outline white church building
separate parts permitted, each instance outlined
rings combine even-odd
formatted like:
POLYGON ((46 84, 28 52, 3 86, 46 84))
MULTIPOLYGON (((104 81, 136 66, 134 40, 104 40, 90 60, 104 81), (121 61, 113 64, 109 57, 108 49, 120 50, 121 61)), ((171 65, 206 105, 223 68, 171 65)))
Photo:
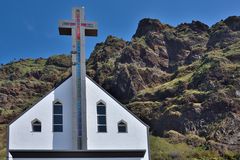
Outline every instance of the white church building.
POLYGON ((84 7, 79 8, 74 8, 72 12, 72 20, 59 21, 59 31, 61 35, 72 35, 72 75, 51 91, 16 119, 8 125, 7 160, 65 160, 69 159, 76 160, 150 160, 148 134, 148 126, 133 114, 90 78, 86 76, 85 55, 85 36, 97 36, 97 25, 93 22, 86 22, 84 16, 84 7))

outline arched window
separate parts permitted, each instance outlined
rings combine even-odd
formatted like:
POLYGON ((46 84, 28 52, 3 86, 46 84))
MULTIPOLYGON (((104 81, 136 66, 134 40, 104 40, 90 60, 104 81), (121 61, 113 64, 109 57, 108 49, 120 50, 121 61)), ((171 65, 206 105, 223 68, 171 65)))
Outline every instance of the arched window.
POLYGON ((58 101, 54 103, 53 106, 53 132, 62 132, 63 130, 63 108, 62 103, 61 103, 58 101))
POLYGON ((36 119, 32 121, 32 131, 35 132, 41 132, 41 122, 37 119, 36 119))
POLYGON ((97 105, 97 118, 98 132, 107 132, 106 117, 106 105, 102 102, 98 102, 97 105))
POLYGON ((125 121, 121 120, 122 121, 118 122, 118 132, 121 133, 126 133, 127 131, 127 123, 125 121))

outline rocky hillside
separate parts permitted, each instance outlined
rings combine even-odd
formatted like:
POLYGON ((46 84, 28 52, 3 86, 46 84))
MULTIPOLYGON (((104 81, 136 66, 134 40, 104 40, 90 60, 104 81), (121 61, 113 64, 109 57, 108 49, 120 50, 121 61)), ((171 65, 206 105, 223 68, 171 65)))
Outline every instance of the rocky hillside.
MULTIPOLYGON (((140 21, 137 29, 130 42, 110 35, 104 42, 97 44, 95 48, 87 62, 87 74, 141 118, 150 125, 152 135, 163 138, 151 137, 152 159, 204 159, 238 159, 240 147, 240 17, 232 16, 210 27, 198 21, 192 21, 192 23, 184 23, 174 27, 163 23, 155 19, 144 19, 140 21)), ((60 55, 51 57, 47 59, 28 59, 10 63, 2 66, 0 70, 0 127, 1 131, 0 142, 5 140, 3 131, 6 123, 29 106, 46 93, 54 86, 70 75, 71 60, 69 56, 60 55)))
POLYGON ((192 23, 184 23, 175 27, 162 23, 158 20, 154 19, 144 19, 140 21, 137 29, 130 42, 125 41, 116 37, 109 36, 105 42, 98 44, 88 60, 88 74, 108 91, 123 103, 124 103, 135 113, 151 126, 152 135, 167 137, 166 132, 173 130, 185 135, 190 134, 196 135, 205 139, 207 144, 210 139, 217 143, 220 151, 227 149, 238 151, 240 150, 240 17, 233 16, 221 21, 210 27, 198 21, 192 21, 192 23))

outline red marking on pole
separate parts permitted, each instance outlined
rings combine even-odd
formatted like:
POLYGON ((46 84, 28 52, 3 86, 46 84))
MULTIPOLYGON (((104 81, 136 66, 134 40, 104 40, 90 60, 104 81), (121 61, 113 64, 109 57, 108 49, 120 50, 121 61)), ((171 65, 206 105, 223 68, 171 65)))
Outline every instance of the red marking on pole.
POLYGON ((77 29, 77 40, 80 40, 80 26, 78 24, 77 29))
POLYGON ((81 37, 80 32, 80 12, 78 9, 76 12, 76 19, 77 23, 76 32, 76 36, 77 40, 80 40, 80 35, 81 37))

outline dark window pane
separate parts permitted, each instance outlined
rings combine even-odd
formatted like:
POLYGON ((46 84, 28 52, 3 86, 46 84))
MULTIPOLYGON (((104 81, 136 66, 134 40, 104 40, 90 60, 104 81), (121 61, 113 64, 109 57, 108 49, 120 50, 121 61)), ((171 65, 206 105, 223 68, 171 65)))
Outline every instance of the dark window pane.
POLYGON ((127 132, 127 130, 126 126, 118 126, 118 131, 119 133, 123 133, 127 132))
POLYGON ((33 125, 33 132, 41 132, 41 125, 33 125))
POLYGON ((54 114, 62 114, 62 106, 60 105, 54 105, 54 114))
POLYGON ((54 115, 54 119, 53 123, 56 124, 62 124, 63 122, 63 120, 62 115, 54 115))
POLYGON ((98 132, 107 132, 107 130, 106 126, 98 126, 98 132))
POLYGON ((97 114, 106 114, 106 107, 104 106, 97 106, 97 114))
POLYGON ((99 116, 97 117, 98 123, 99 124, 106 124, 106 116, 99 116))
POLYGON ((54 125, 53 127, 53 131, 56 132, 62 132, 63 130, 63 126, 61 125, 54 125))

